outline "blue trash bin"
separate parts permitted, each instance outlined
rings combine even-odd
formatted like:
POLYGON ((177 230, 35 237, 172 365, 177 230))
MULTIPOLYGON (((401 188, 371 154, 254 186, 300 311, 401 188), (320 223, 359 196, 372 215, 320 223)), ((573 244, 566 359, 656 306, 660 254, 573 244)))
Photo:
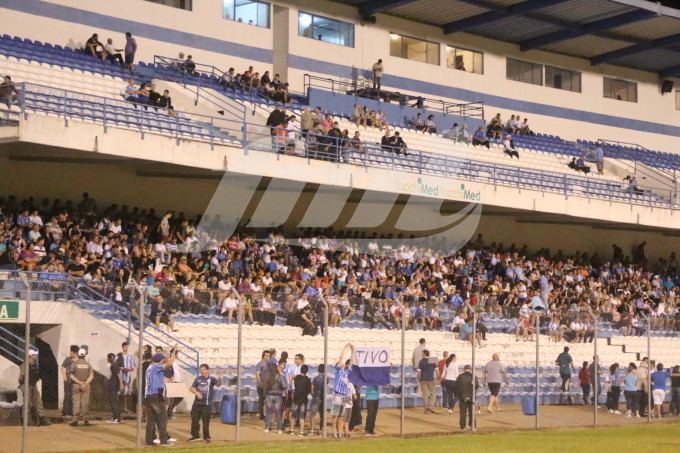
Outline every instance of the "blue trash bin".
POLYGON ((536 396, 526 396, 522 398, 522 407, 524 415, 531 416, 536 416, 536 396))
POLYGON ((225 394, 222 400, 221 418, 222 423, 236 425, 236 416, 237 400, 236 395, 232 394, 225 394))

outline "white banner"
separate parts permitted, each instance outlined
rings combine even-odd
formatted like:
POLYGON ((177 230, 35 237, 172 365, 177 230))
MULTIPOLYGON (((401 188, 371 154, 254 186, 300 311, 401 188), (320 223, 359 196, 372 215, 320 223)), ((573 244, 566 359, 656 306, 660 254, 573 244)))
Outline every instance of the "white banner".
POLYGON ((355 365, 361 368, 384 367, 391 367, 391 351, 389 347, 367 347, 359 346, 354 348, 354 365, 355 365))

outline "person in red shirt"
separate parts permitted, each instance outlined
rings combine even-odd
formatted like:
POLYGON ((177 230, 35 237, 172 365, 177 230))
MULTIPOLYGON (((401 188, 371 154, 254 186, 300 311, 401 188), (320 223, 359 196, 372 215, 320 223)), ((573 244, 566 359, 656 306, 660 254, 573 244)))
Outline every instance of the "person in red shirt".
POLYGON ((580 385, 582 389, 583 397, 583 404, 585 405, 589 404, 590 399, 591 385, 591 378, 590 371, 588 367, 588 362, 584 361, 581 369, 579 372, 579 377, 580 385))

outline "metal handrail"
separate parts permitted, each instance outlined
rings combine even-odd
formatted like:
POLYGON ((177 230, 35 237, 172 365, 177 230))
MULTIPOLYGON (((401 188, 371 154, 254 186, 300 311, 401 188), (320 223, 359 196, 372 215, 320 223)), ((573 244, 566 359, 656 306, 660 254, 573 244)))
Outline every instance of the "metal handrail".
MULTIPOLYGON (((391 169, 405 172, 460 178, 499 185, 536 190, 536 185, 527 183, 526 178, 531 177, 541 182, 543 191, 550 190, 562 193, 567 197, 571 194, 646 205, 650 202, 662 203, 650 196, 648 187, 638 186, 645 192, 627 196, 621 184, 602 182, 590 177, 510 166, 411 149, 409 156, 401 157, 382 151, 380 145, 364 143, 361 151, 346 148, 334 150, 332 159, 339 164, 343 161, 350 164, 391 169), (594 194, 594 189, 602 193, 594 194)), ((159 133, 150 121, 172 122, 172 127, 168 128, 178 141, 188 133, 207 141, 213 146, 217 144, 245 147, 246 155, 249 149, 275 153, 279 159, 282 153, 266 129, 260 124, 254 124, 197 114, 178 112, 178 116, 171 117, 155 111, 133 108, 131 103, 124 101, 114 101, 103 97, 73 92, 29 83, 22 83, 24 94, 22 117, 26 118, 28 110, 44 111, 64 116, 66 124, 69 118, 86 118, 97 122, 103 120, 95 113, 106 105, 119 115, 128 115, 133 119, 123 123, 134 126, 141 133, 150 132, 159 133), (241 141, 234 139, 230 142, 216 140, 215 131, 244 135, 241 141), (51 98, 55 107, 41 105, 51 98), (205 128, 207 132, 186 130, 192 128, 205 128), (56 95, 44 93, 44 89, 56 91, 56 95), (33 87, 44 88, 43 92, 31 91, 33 87), (89 114, 83 108, 83 104, 92 109, 89 114), (206 123, 195 121, 190 118, 205 119, 206 123), (78 99, 78 96, 85 96, 88 100, 78 99), (252 132, 247 126, 253 126, 252 132)), ((311 155, 307 150, 308 141, 294 140, 295 147, 305 150, 305 157, 309 160, 311 155)), ((673 192, 669 191, 667 205, 673 209, 673 192)))
MULTIPOLYGON (((55 293, 63 295, 66 300, 79 298, 85 301, 94 300, 106 303, 114 316, 112 320, 118 325, 128 330, 127 339, 131 339, 134 322, 140 319, 124 307, 117 304, 107 296, 90 287, 81 279, 75 278, 67 274, 19 271, 26 276, 29 283, 37 282, 52 285, 56 282, 61 284, 59 291, 43 291, 39 289, 31 289, 35 292, 55 293), (47 274, 62 277, 58 279, 43 277, 47 274)), ((185 359, 178 359, 186 368, 198 368, 200 356, 199 351, 149 323, 145 329, 145 334, 167 346, 178 344, 184 347, 179 353, 186 355, 185 359)), ((18 278, 19 272, 10 272, 10 278, 18 278)))
MULTIPOLYGON (((13 358, 18 362, 23 362, 24 351, 25 346, 19 346, 6 339, 4 336, 8 336, 13 339, 20 343, 25 345, 25 339, 18 336, 13 333, 0 325, 0 341, 6 344, 8 346, 3 346, 0 343, 0 351, 2 351, 13 358), (9 350, 8 347, 17 351, 15 353, 9 350)), ((32 344, 28 344, 32 351, 33 350, 38 351, 38 348, 32 344)))
MULTIPOLYGON (((462 103, 454 103, 438 99, 427 98, 419 95, 401 94, 403 93, 380 89, 378 93, 392 94, 399 97, 400 102, 416 101, 420 108, 427 111, 438 112, 446 114, 456 114, 463 117, 478 118, 484 119, 484 106, 483 102, 462 103)), ((364 89, 372 89, 367 86, 362 86, 355 80, 350 83, 338 80, 305 74, 303 84, 306 96, 309 96, 309 88, 318 88, 331 91, 333 93, 349 94, 358 97, 365 97, 358 94, 364 89)))

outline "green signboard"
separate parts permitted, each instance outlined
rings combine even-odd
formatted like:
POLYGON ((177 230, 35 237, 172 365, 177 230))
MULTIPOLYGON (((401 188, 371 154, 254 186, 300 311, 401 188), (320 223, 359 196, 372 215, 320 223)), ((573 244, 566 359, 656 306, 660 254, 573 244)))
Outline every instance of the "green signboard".
POLYGON ((19 316, 19 301, 0 301, 0 320, 18 320, 19 316))

